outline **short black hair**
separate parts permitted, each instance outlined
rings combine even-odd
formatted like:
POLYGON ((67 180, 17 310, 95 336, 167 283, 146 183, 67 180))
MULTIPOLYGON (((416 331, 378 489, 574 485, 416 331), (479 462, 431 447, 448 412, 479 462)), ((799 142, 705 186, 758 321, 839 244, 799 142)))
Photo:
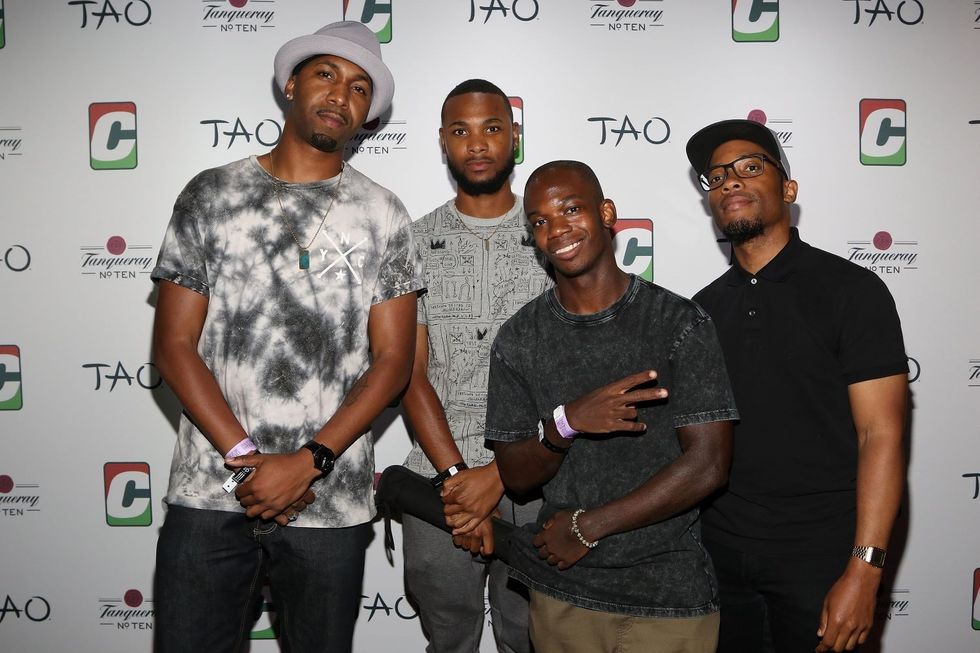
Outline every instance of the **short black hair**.
POLYGON ((444 119, 446 104, 450 98, 472 93, 483 93, 495 95, 501 97, 507 110, 510 122, 513 123, 513 112, 509 98, 498 86, 484 79, 469 79, 455 86, 445 98, 441 110, 440 117, 441 123, 444 119))
POLYGON ((595 194, 596 203, 601 203, 605 198, 600 182, 591 167, 584 163, 579 161, 569 160, 556 160, 544 164, 535 169, 529 177, 525 186, 525 196, 527 189, 540 177, 549 172, 556 170, 563 170, 578 173, 592 189, 595 194))

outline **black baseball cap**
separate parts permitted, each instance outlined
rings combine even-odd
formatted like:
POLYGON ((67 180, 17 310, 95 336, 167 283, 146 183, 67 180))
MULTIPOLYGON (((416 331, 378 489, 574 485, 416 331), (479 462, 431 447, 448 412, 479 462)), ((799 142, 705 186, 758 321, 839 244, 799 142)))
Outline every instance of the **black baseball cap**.
POLYGON ((707 169, 714 151, 719 145, 732 140, 744 140, 759 144, 785 171, 786 167, 777 139, 771 130, 759 123, 750 120, 733 119, 717 122, 701 129, 690 138, 686 147, 687 156, 695 172, 700 174, 707 169))

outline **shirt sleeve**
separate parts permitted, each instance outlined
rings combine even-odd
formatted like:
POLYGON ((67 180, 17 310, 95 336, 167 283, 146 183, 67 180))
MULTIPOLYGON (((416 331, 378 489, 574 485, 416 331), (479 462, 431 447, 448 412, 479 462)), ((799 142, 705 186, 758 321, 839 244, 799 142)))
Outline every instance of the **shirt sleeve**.
POLYGON ((372 304, 380 303, 407 293, 417 291, 423 287, 420 260, 415 246, 411 220, 400 200, 392 196, 389 201, 390 226, 389 236, 382 256, 372 304))
POLYGON ((675 428, 696 424, 727 420, 738 420, 738 416, 723 355, 713 323, 707 316, 701 315, 680 337, 675 344, 669 360, 673 377, 672 386, 669 390, 675 428))
POLYGON ((900 321, 894 300, 884 283, 877 275, 869 274, 858 282, 841 310, 838 345, 839 349, 839 359, 844 380, 848 384, 899 374, 908 374, 908 367, 900 321))
POLYGON ((208 275, 207 252, 201 232, 201 220, 206 210, 198 199, 204 195, 201 180, 197 178, 189 183, 178 197, 159 253, 157 263, 151 274, 151 279, 169 281, 208 297, 210 293, 211 286, 208 275))
POLYGON ((498 334, 490 353, 490 365, 489 374, 485 439, 493 441, 511 442, 526 439, 537 434, 538 423, 540 418, 535 409, 530 384, 507 360, 498 334))

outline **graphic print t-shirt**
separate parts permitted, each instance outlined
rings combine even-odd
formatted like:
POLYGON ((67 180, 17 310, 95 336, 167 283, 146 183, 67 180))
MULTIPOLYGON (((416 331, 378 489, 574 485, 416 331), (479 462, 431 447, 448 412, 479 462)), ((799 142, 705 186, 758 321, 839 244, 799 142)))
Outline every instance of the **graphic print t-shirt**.
MULTIPOLYGON (((178 197, 152 278, 175 283, 209 297, 208 311, 198 349, 236 417, 264 454, 294 452, 329 420, 355 382, 369 366, 367 324, 370 306, 419 289, 421 277, 408 214, 396 196, 347 165, 339 177, 316 183, 291 184, 273 179, 253 157, 197 174, 178 197), (324 225, 309 248, 310 269, 299 268, 299 248, 286 227, 286 220, 302 245, 309 243, 326 212, 324 225)), ((316 485, 317 501, 303 512, 295 527, 344 527, 366 522, 375 515, 371 496, 374 466, 372 437, 360 437, 338 459, 333 472, 316 485)), ((186 415, 181 416, 166 503, 195 508, 242 511, 234 495, 226 494, 220 486, 229 475, 222 458, 186 415)))

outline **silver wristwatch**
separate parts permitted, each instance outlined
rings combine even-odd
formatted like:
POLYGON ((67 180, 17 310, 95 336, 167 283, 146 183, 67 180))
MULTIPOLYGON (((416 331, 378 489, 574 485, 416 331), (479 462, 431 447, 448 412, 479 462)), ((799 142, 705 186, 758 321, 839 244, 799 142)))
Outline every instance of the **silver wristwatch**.
POLYGON ((877 568, 883 568, 886 556, 886 550, 884 549, 868 546, 855 546, 852 550, 851 556, 857 558, 877 568))

